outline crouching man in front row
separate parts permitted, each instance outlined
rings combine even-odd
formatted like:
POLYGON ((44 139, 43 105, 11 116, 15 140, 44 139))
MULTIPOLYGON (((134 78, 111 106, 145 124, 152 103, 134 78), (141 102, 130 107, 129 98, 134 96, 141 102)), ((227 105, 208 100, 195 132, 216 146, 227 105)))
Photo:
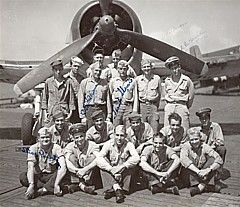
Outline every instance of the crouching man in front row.
POLYGON ((67 167, 70 172, 71 185, 68 188, 68 192, 72 193, 81 189, 83 191, 90 194, 95 194, 95 188, 99 188, 103 186, 101 186, 101 180, 99 168, 97 168, 95 160, 99 153, 99 149, 98 145, 94 142, 86 139, 86 131, 87 129, 85 124, 79 123, 71 126, 69 133, 73 136, 74 141, 68 144, 65 149, 65 154, 67 167))
POLYGON ((62 191, 60 188, 60 184, 66 172, 66 166, 64 157, 60 146, 56 144, 52 143, 52 135, 48 128, 44 127, 38 131, 38 142, 30 147, 28 151, 27 150, 28 155, 27 162, 28 168, 27 172, 20 174, 20 181, 22 185, 28 187, 25 195, 27 199, 31 199, 37 197, 35 196, 44 195, 49 193, 53 193, 57 196, 62 196, 62 191))
POLYGON ((193 127, 188 130, 189 141, 183 144, 181 150, 180 155, 180 159, 183 166, 189 171, 190 175, 190 196, 194 196, 198 194, 201 194, 204 190, 209 191, 219 192, 221 189, 220 185, 214 183, 214 176, 218 168, 223 164, 223 160, 217 152, 208 145, 202 142, 201 141, 201 133, 199 127, 193 127))
POLYGON ((126 128, 122 125, 118 125, 115 129, 114 138, 109 140, 104 144, 99 156, 97 160, 97 164, 102 170, 103 187, 107 189, 104 193, 104 198, 109 199, 114 196, 116 196, 116 203, 120 203, 124 202, 124 198, 125 198, 123 190, 129 192, 130 190, 131 179, 134 172, 136 168, 135 167, 138 163, 140 159, 138 154, 133 144, 133 143, 126 141, 126 128))
POLYGON ((162 192, 176 194, 174 195, 179 195, 179 191, 174 179, 176 178, 178 170, 179 170, 180 160, 175 151, 170 148, 164 144, 164 136, 160 133, 156 133, 153 138, 153 145, 147 146, 144 149, 141 155, 141 159, 140 166, 143 170, 143 175, 147 178, 148 182, 148 186, 152 193, 153 194, 162 192))

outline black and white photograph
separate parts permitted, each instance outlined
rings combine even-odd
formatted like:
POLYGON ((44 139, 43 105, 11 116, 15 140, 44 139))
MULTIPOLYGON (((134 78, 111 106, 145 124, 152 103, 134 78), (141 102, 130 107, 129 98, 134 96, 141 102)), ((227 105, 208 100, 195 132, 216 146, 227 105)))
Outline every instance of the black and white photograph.
POLYGON ((0 206, 6 207, 33 206, 60 207, 109 207, 118 206, 125 207, 160 206, 177 207, 240 207, 240 201, 240 113, 240 1, 236 0, 0 0, 0 206))

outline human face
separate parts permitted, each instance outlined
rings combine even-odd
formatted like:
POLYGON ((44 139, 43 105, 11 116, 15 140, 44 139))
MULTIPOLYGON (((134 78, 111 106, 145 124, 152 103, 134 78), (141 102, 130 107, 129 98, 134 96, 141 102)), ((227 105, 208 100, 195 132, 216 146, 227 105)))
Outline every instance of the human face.
POLYGON ((86 134, 83 132, 77 132, 79 133, 75 133, 73 137, 74 137, 74 141, 77 145, 77 146, 81 148, 85 146, 86 141, 85 136, 86 134))
POLYGON ((124 143, 125 139, 125 135, 124 131, 118 128, 116 128, 115 135, 115 141, 118 146, 120 146, 124 143))
POLYGON ((49 134, 41 134, 38 139, 40 143, 41 146, 48 146, 51 142, 51 135, 49 134))
POLYGON ((174 64, 172 65, 171 65, 169 69, 170 69, 173 75, 178 76, 180 74, 180 70, 179 72, 180 68, 179 64, 174 64))
POLYGON ((200 134, 194 134, 189 136, 189 141, 192 147, 194 148, 198 148, 200 144, 200 134))
POLYGON ((118 66, 117 70, 118 70, 120 77, 126 77, 127 76, 127 72, 128 68, 129 67, 121 65, 119 66, 118 66))
POLYGON ((78 63, 73 63, 72 66, 72 72, 75 74, 77 74, 79 70, 80 66, 78 63))
POLYGON ((94 62, 98 62, 102 63, 104 58, 102 54, 98 53, 96 55, 95 53, 93 60, 94 58, 94 62))
POLYGON ((93 76, 94 78, 99 79, 102 71, 101 68, 95 67, 93 70, 93 76))
POLYGON ((54 122, 55 124, 56 129, 60 131, 63 129, 65 121, 65 118, 63 117, 58 117, 60 118, 56 118, 54 122))
POLYGON ((130 124, 131 124, 132 129, 135 131, 139 130, 140 124, 141 124, 141 120, 139 119, 137 120, 132 120, 130 124))
POLYGON ((163 139, 160 137, 158 136, 154 138, 153 143, 154 147, 156 152, 159 152, 164 146, 163 139))
POLYGON ((53 70, 53 75, 55 79, 58 79, 62 77, 63 75, 63 68, 60 64, 59 66, 54 68, 55 69, 51 69, 53 70))
POLYGON ((112 61, 115 65, 116 64, 119 62, 120 58, 120 56, 114 56, 116 55, 112 56, 112 61))
POLYGON ((142 70, 145 75, 147 75, 151 74, 152 70, 151 71, 152 67, 150 63, 149 63, 147 64, 146 64, 142 66, 142 70))
POLYGON ((180 121, 180 120, 171 119, 169 125, 170 123, 170 127, 173 133, 177 133, 179 130, 181 126, 180 121))
POLYGON ((96 118, 94 121, 94 124, 97 130, 98 129, 99 130, 103 128, 103 126, 104 122, 103 117, 98 117, 100 118, 96 118))
POLYGON ((200 116, 199 119, 201 123, 202 127, 209 127, 211 122, 210 121, 210 115, 208 114, 204 114, 200 116))

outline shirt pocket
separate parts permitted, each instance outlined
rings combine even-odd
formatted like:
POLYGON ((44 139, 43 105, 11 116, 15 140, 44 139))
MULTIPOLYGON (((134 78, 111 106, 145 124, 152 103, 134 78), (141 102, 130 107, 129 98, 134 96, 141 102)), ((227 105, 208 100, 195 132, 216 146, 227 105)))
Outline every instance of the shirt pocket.
POLYGON ((152 84, 150 84, 148 90, 148 96, 152 97, 156 97, 158 94, 158 84, 156 83, 152 84))

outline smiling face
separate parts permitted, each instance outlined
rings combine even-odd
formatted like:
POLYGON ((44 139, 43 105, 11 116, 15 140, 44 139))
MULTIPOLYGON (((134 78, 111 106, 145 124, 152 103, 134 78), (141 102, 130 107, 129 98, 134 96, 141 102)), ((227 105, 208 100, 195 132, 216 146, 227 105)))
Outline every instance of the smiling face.
POLYGON ((73 136, 75 144, 80 148, 83 148, 85 145, 86 141, 85 136, 86 138, 86 133, 84 132, 78 132, 73 135, 73 136))
POLYGON ((171 119, 169 125, 170 123, 170 127, 173 133, 174 134, 178 132, 181 127, 181 123, 180 120, 171 119))
POLYGON ((203 128, 208 128, 211 124, 210 118, 210 114, 203 114, 199 116, 199 119, 203 128))
POLYGON ((59 117, 54 120, 54 122, 55 126, 58 131, 62 131, 64 126, 65 121, 65 117, 61 116, 63 117, 59 117))
POLYGON ((138 131, 140 129, 141 119, 140 118, 137 120, 131 120, 130 122, 131 126, 134 131, 138 131))
POLYGON ((179 64, 177 63, 173 64, 172 63, 169 67, 170 71, 171 69, 172 75, 178 76, 180 74, 180 70, 181 68, 179 64))
POLYGON ((56 66, 52 69, 54 78, 57 79, 58 79, 62 78, 63 74, 63 66, 61 65, 57 65, 59 66, 56 66))
POLYGON ((150 75, 152 72, 152 67, 151 63, 146 63, 148 64, 144 64, 141 68, 143 72, 144 75, 150 75))
POLYGON ((154 137, 153 141, 153 145, 156 152, 157 152, 161 151, 164 147, 164 145, 163 138, 159 136, 155 136, 157 137, 154 137))
POLYGON ((127 75, 128 66, 126 65, 118 65, 117 69, 119 73, 119 76, 122 77, 126 77, 127 75))
POLYGON ((45 133, 47 134, 40 134, 38 139, 41 146, 46 146, 50 145, 52 136, 51 135, 50 133, 45 133))
POLYGON ((104 121, 103 116, 102 116, 95 118, 93 121, 95 126, 97 130, 101 130, 102 129, 104 125, 104 121))
POLYGON ((115 130, 115 142, 119 147, 122 146, 125 141, 126 136, 126 132, 124 126, 122 125, 118 125, 115 130))
POLYGON ((94 55, 93 60, 94 62, 98 62, 102 64, 104 59, 104 58, 103 54, 99 53, 98 53, 94 55))
POLYGON ((78 63, 73 63, 72 66, 72 72, 73 74, 77 74, 80 68, 80 64, 78 63))

